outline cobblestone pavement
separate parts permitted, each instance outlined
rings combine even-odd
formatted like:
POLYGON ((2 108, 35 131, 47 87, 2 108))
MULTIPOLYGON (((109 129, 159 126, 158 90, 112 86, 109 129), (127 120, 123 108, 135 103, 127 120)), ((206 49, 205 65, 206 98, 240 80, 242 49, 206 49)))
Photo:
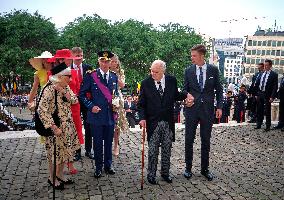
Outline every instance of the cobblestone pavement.
MULTIPOLYGON (((177 139, 173 146, 171 165, 171 174, 174 178, 172 184, 167 184, 158 175, 159 185, 153 186, 145 182, 144 191, 140 190, 141 158, 141 131, 135 130, 129 134, 121 135, 121 151, 119 157, 114 159, 114 166, 117 172, 114 176, 104 174, 100 179, 95 179, 93 175, 94 169, 92 161, 84 157, 82 161, 76 163, 79 173, 73 176, 75 184, 66 187, 65 191, 56 191, 57 199, 83 200, 88 199, 94 200, 99 199, 122 199, 160 199, 164 200, 171 199, 232 199, 236 200, 249 199, 284 199, 284 133, 279 131, 264 132, 259 130, 255 131, 251 125, 230 127, 214 127, 213 132, 210 168, 217 177, 210 183, 200 175, 200 140, 198 134, 195 146, 193 171, 194 175, 190 180, 186 180, 182 174, 185 166, 184 161, 184 132, 182 128, 176 132, 177 139)), ((22 132, 14 133, 5 132, 0 134, 0 188, 0 199, 52 199, 52 188, 48 186, 47 181, 48 175, 44 147, 39 143, 39 139, 35 133, 22 132)), ((145 165, 147 166, 147 159, 145 165)))

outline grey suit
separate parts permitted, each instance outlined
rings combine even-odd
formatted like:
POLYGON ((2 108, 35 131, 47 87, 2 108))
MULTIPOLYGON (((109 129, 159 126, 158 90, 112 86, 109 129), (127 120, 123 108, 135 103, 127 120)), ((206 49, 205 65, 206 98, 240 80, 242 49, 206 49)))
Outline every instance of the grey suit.
POLYGON ((190 93, 194 98, 194 105, 191 107, 185 107, 185 122, 186 126, 185 133, 185 155, 186 169, 190 172, 192 167, 193 151, 193 145, 196 133, 196 129, 200 121, 201 150, 201 169, 204 170, 208 169, 209 163, 210 142, 212 127, 214 119, 214 103, 215 95, 216 93, 217 108, 221 109, 222 107, 223 90, 219 77, 219 72, 218 68, 212 65, 207 64, 206 77, 205 84, 202 91, 198 84, 198 80, 196 74, 196 65, 193 65, 185 70, 185 75, 184 92, 190 93))

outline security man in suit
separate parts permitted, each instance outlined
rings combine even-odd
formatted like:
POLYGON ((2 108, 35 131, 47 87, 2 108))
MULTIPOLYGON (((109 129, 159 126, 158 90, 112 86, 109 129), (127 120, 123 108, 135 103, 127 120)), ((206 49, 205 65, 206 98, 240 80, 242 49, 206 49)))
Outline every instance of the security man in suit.
POLYGON ((279 105, 279 119, 278 124, 274 127, 272 128, 277 129, 281 129, 281 131, 284 131, 284 75, 281 79, 279 88, 277 94, 277 98, 280 100, 279 105))
POLYGON ((258 88, 257 99, 257 124, 255 128, 256 129, 260 129, 263 122, 264 116, 265 114, 266 116, 266 127, 264 130, 265 132, 270 131, 271 121, 271 104, 274 100, 276 98, 278 86, 278 74, 275 72, 271 70, 272 66, 272 61, 268 59, 266 59, 264 63, 264 67, 265 71, 262 73, 261 77, 256 84, 257 88, 258 88))
POLYGON ((97 178, 101 177, 102 173, 102 169, 104 166, 105 173, 112 175, 116 173, 112 166, 112 144, 114 132, 114 128, 115 122, 113 109, 111 101, 113 94, 118 94, 118 79, 117 75, 109 70, 110 62, 114 54, 109 51, 101 51, 97 53, 99 58, 98 57, 99 69, 89 72, 85 77, 82 84, 79 95, 80 99, 88 109, 87 117, 87 121, 90 125, 92 136, 94 139, 94 156, 96 168, 94 175, 97 178), (87 93, 90 93, 90 97, 88 97, 87 93))
POLYGON ((254 75, 252 78, 252 82, 248 90, 248 94, 250 95, 250 102, 251 100, 250 107, 250 112, 251 120, 247 122, 251 123, 255 123, 256 121, 256 97, 258 90, 257 86, 256 88, 256 83, 258 82, 261 77, 262 74, 264 70, 264 63, 258 63, 258 70, 260 70, 256 73, 254 75))
POLYGON ((274 127, 274 129, 280 129, 281 127, 281 131, 284 131, 284 74, 283 77, 282 76, 278 92, 278 97, 280 101, 279 104, 279 120, 277 126, 274 127))
POLYGON ((124 108, 126 112, 126 117, 129 124, 129 127, 134 128, 135 128, 135 116, 136 106, 132 99, 132 96, 128 96, 126 101, 124 103, 124 108))
POLYGON ((223 89, 219 77, 219 72, 218 68, 205 62, 206 47, 203 45, 196 45, 191 50, 191 57, 193 65, 185 70, 185 74, 184 91, 190 93, 194 98, 194 103, 191 107, 185 108, 185 156, 186 168, 184 174, 184 176, 188 179, 192 177, 192 173, 193 147, 197 126, 200 121, 201 152, 201 174, 205 176, 210 182, 213 178, 213 174, 208 170, 209 164, 210 141, 212 128, 214 120, 214 100, 216 95, 217 108, 216 113, 216 118, 222 118, 223 89))
MULTIPOLYGON (((81 84, 85 75, 88 70, 91 70, 91 65, 90 65, 83 63, 83 52, 82 48, 78 47, 73 47, 71 51, 72 51, 72 55, 75 57, 79 57, 82 59, 79 59, 73 60, 73 64, 72 64, 71 68, 77 70, 78 72, 78 79, 80 84, 81 84)), ((87 120, 87 113, 88 109, 85 106, 82 101, 79 101, 80 105, 80 111, 83 117, 83 121, 85 132, 85 156, 86 156, 91 159, 93 159, 94 158, 92 153, 91 152, 93 144, 92 139, 89 123, 88 125, 87 120)), ((77 149, 74 159, 76 161, 77 161, 81 159, 81 147, 78 151, 77 149)))

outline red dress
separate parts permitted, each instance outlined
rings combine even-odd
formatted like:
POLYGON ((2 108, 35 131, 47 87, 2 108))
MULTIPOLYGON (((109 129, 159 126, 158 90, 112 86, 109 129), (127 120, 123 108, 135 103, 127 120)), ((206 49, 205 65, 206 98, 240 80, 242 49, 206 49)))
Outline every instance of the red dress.
MULTIPOLYGON (((82 123, 80 109, 80 104, 78 103, 76 104, 72 104, 71 108, 72 114, 73 119, 77 133, 78 138, 80 142, 80 144, 84 144, 84 140, 82 130, 82 123)), ((76 93, 77 97, 80 89, 80 85, 79 81, 78 74, 77 70, 73 69, 71 71, 71 79, 69 85, 69 86, 74 93, 75 95, 76 93)))

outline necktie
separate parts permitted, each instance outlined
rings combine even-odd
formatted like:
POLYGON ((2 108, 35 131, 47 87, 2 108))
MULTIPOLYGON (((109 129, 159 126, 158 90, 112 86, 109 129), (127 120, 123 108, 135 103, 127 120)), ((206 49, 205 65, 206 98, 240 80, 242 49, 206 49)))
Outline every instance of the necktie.
POLYGON ((160 81, 156 83, 158 83, 159 84, 158 91, 161 97, 163 96, 163 89, 160 81))
POLYGON ((260 73, 258 73, 254 83, 254 87, 255 86, 261 76, 260 77, 260 73))
POLYGON ((78 72, 77 70, 78 73, 78 77, 80 85, 81 84, 83 80, 82 76, 81 67, 80 66, 76 66, 78 67, 78 72))
POLYGON ((265 72, 262 80, 261 87, 261 91, 264 91, 265 89, 265 81, 267 73, 265 72))
POLYGON ((105 73, 103 77, 105 85, 107 85, 107 74, 105 73))
POLYGON ((203 89, 203 76, 202 67, 199 67, 200 72, 199 75, 199 85, 201 92, 203 89))

